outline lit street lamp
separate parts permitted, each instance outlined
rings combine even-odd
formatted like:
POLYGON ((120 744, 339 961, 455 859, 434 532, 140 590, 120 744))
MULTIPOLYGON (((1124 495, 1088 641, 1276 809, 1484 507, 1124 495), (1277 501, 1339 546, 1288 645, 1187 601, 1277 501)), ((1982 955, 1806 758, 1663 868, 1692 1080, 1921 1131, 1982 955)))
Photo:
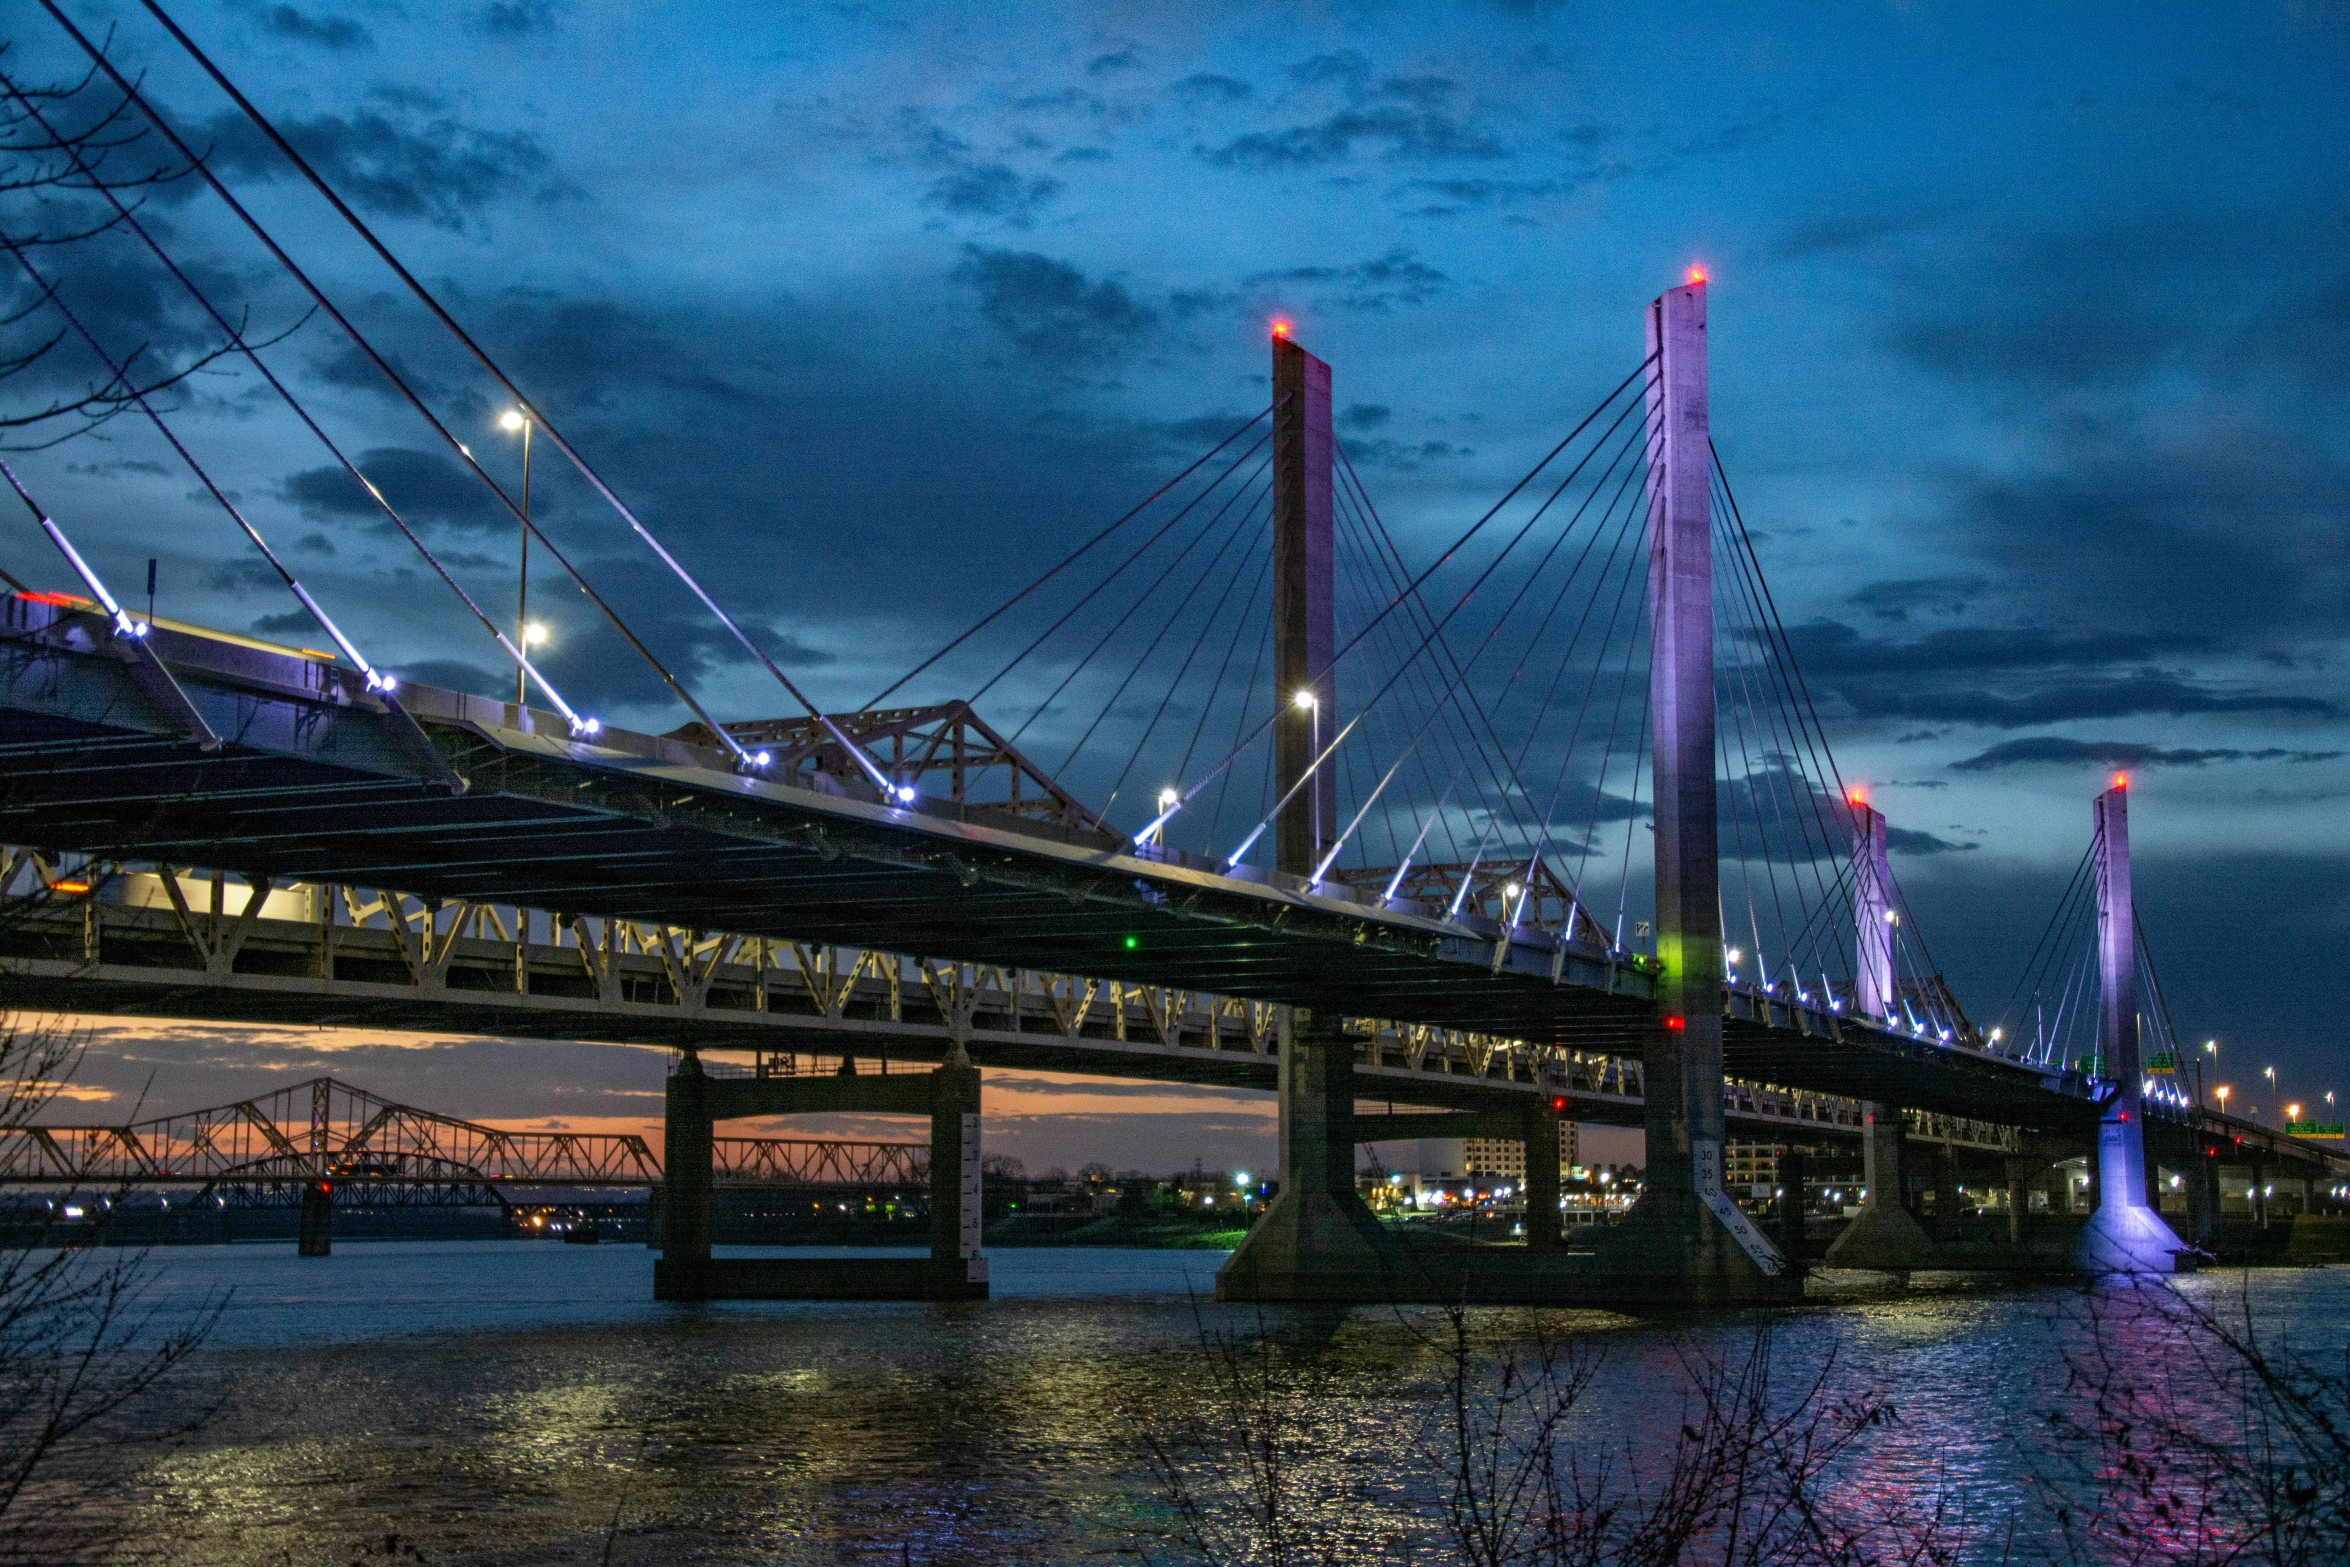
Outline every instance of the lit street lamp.
POLYGON ((1319 778, 1314 775, 1320 757, 1318 696, 1310 689, 1300 689, 1294 695, 1294 705, 1311 713, 1311 751, 1315 765, 1309 767, 1310 822, 1315 856, 1319 858, 1322 851, 1322 831, 1319 778))
MULTIPOLYGON (((510 408, 499 417, 500 428, 510 434, 518 432, 522 435, 523 470, 520 497, 520 546, 518 571, 517 634, 521 645, 528 647, 533 629, 544 639, 544 627, 532 627, 527 620, 527 591, 530 536, 529 525, 532 421, 519 410, 510 408)), ((525 705, 527 694, 525 673, 518 667, 516 673, 516 705, 525 705)))

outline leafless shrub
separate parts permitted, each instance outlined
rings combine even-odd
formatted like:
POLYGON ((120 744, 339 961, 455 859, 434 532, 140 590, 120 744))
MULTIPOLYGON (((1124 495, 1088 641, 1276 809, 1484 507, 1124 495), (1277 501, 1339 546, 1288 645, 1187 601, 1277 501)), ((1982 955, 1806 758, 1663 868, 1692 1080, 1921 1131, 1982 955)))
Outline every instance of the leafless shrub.
MULTIPOLYGON (((200 1345, 218 1317, 217 1302, 170 1326, 159 1321, 144 1253, 102 1249, 102 1233, 81 1226, 59 1231, 45 1212, 25 1206, 0 1215, 0 1561, 66 1562, 98 1551, 113 1541, 119 1509, 103 1504, 155 1444, 191 1429, 201 1418, 184 1414, 169 1422, 141 1418, 135 1445, 122 1441, 126 1420, 152 1414, 149 1394, 200 1345)), ((65 1028, 0 1017, 0 1131, 26 1127, 62 1088, 81 1056, 83 1037, 65 1028)))
POLYGON ((2350 1376, 2298 1353, 2284 1331, 2265 1328, 2253 1309, 2247 1287, 2225 1306, 2207 1305, 2163 1283, 2115 1284, 2086 1291, 2070 1320, 2065 1397, 2043 1417, 2040 1462, 2031 1467, 2056 1525, 2055 1557, 2078 1563, 2250 1564, 2285 1567, 2350 1562, 2350 1376))

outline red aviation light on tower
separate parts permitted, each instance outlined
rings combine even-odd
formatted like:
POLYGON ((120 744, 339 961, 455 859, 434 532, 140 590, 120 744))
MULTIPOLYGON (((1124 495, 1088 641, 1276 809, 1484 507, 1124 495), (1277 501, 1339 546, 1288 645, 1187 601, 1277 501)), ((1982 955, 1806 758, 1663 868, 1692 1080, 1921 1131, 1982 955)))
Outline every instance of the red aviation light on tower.
POLYGON ((1287 339, 1291 335, 1293 323, 1285 318, 1277 318, 1271 324, 1270 330, 1271 336, 1277 339, 1287 339))
POLYGON ((2113 775, 2112 784, 2113 789, 2126 789, 2128 785, 2128 775, 2123 772, 2118 772, 2113 775))
POLYGON ((1847 793, 1848 803, 1856 807, 1863 807, 1867 805, 1868 798, 1866 789, 1862 786, 1852 786, 1847 793))
POLYGON ((1709 280, 1709 272, 1703 263, 1693 263, 1688 269, 1686 277, 1687 284, 1692 286, 1706 284, 1709 280))

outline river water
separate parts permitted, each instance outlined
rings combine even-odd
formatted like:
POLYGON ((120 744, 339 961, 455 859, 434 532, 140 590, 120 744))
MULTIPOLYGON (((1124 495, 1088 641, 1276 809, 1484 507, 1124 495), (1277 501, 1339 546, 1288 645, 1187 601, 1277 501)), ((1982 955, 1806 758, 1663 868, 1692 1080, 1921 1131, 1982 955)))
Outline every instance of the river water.
MULTIPOLYGON (((1437 1502, 1447 1322, 1433 1310, 1234 1308, 1211 1302, 1218 1252, 1044 1249, 993 1252, 994 1300, 978 1305, 774 1303, 662 1306, 649 1301, 652 1254, 636 1247, 476 1242, 344 1244, 328 1259, 298 1259, 290 1246, 181 1247, 151 1253, 153 1301, 167 1321, 227 1292, 217 1329, 172 1394, 181 1408, 218 1407, 194 1439, 140 1457, 139 1483, 120 1492, 136 1557, 212 1567, 305 1567, 384 1558, 435 1563, 1008 1563, 1184 1559, 1164 1536, 1172 1515, 1144 1454, 1153 1438, 1216 1468, 1215 1396, 1227 1371, 1274 1365, 1272 1398, 1310 1439, 1298 1496, 1347 1561, 1372 1557, 1425 1529, 1437 1502)), ((2078 1290, 1923 1290, 1821 1304, 1774 1318, 1774 1387, 1795 1387, 1824 1365, 1837 1389, 1890 1396, 1897 1416, 1872 1435, 1843 1482, 1893 1508, 1941 1496, 1990 1523, 2040 1506, 2019 1441, 2061 1395, 2087 1298, 2078 1290)), ((1746 1355, 1758 1318, 1736 1314, 1647 1322, 1596 1312, 1492 1310, 1467 1314, 1481 1355, 1573 1341, 1597 1366, 1572 1427, 1593 1449, 1666 1440, 1679 1425, 1692 1357, 1746 1355)), ((2350 1269, 2207 1275, 2182 1287, 2208 1300, 2243 1296, 2307 1347, 2350 1344, 2350 1269)))

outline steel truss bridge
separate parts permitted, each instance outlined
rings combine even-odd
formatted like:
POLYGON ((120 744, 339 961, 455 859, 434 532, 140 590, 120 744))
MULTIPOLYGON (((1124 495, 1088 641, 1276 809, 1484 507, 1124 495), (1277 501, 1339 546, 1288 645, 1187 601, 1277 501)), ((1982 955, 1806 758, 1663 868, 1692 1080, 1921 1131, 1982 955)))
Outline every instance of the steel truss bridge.
MULTIPOLYGON (((43 1124, 0 1127, 0 1186, 90 1191, 192 1187, 231 1206, 284 1202, 316 1183, 329 1185, 341 1207, 508 1204, 508 1188, 615 1188, 659 1186, 661 1165, 641 1135, 500 1129, 393 1102, 328 1076, 233 1103, 119 1124, 43 1124)), ((929 1150, 915 1143, 721 1136, 714 1141, 716 1185, 729 1188, 918 1187, 928 1179, 929 1150)))
MULTIPOLYGON (((494 904, 443 903, 385 889, 240 877, 225 872, 75 860, 72 870, 32 849, 0 847, 0 1001, 115 1015, 615 1042, 750 1053, 760 1070, 829 1069, 840 1059, 936 1061, 964 1011, 968 1051, 988 1065, 1271 1090, 1278 1061, 1274 1004, 1180 989, 722 933, 494 904)), ((1442 1027, 1357 1018, 1360 1090, 1398 1104, 1474 1109, 1546 1092, 1567 1097, 1575 1119, 1636 1126, 1643 1111, 1642 1061, 1442 1027)), ((1843 1096, 1731 1079, 1724 1087, 1724 1116, 1744 1137, 1852 1137, 1861 1127, 1861 1105, 1843 1096)), ((1990 1152, 2014 1147, 2014 1127, 1913 1111, 1915 1136, 1990 1152)))

